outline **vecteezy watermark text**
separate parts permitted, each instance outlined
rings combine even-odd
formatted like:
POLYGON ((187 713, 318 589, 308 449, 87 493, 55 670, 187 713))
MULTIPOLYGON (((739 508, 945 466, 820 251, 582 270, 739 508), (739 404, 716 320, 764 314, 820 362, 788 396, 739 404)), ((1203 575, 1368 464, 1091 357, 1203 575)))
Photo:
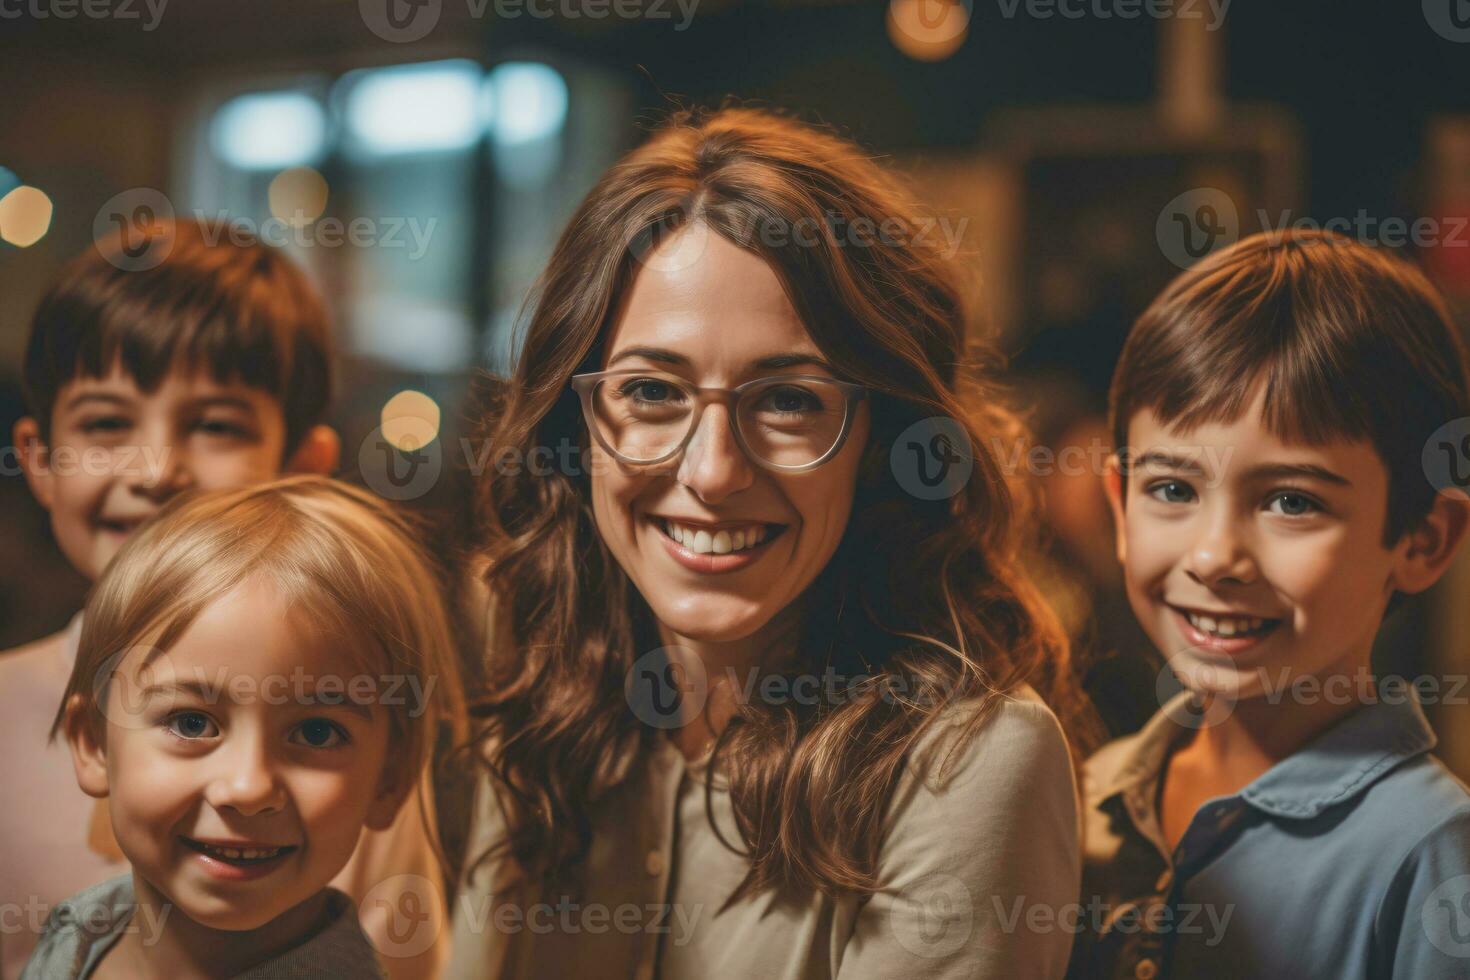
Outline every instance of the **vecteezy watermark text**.
MULTIPOLYGON (((700 0, 464 0, 467 15, 474 20, 482 20, 489 16, 510 21, 524 17, 541 20, 556 18, 572 21, 605 19, 662 21, 678 19, 672 29, 676 31, 686 30, 692 22, 700 0)), ((363 22, 372 33, 383 40, 395 43, 410 43, 421 40, 432 32, 441 18, 447 0, 358 0, 359 13, 363 22)))
POLYGON ((169 0, 0 0, 0 20, 34 19, 39 20, 70 20, 79 17, 95 20, 142 21, 141 28, 145 33, 157 29, 169 0))

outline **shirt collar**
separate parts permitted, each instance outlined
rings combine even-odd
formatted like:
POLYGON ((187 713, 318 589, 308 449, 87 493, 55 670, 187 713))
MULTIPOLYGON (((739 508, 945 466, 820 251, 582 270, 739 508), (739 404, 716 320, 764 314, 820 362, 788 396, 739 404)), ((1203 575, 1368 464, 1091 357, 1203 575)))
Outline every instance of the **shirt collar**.
MULTIPOLYGON (((1359 708, 1246 786, 1238 796, 1262 811, 1282 818, 1311 819, 1330 807, 1357 796, 1400 763, 1433 749, 1438 742, 1414 693, 1400 689, 1390 698, 1381 691, 1375 700, 1359 708)), ((1198 716, 1190 710, 1190 694, 1185 690, 1170 700, 1132 739, 1117 767, 1095 787, 1095 798, 1099 803, 1159 776, 1170 749, 1198 727, 1198 716)))
POLYGON ((1183 690, 1167 702, 1130 740, 1116 766, 1109 772, 1101 774, 1092 794, 1097 803, 1118 795, 1129 789, 1157 778, 1168 755, 1174 744, 1187 738, 1190 732, 1199 725, 1189 722, 1190 694, 1183 690))
POLYGON ((1279 817, 1309 819, 1361 793, 1387 773, 1405 761, 1433 749, 1437 740, 1413 691, 1400 688, 1387 700, 1382 690, 1373 701, 1356 710, 1251 783, 1239 794, 1258 809, 1279 817))

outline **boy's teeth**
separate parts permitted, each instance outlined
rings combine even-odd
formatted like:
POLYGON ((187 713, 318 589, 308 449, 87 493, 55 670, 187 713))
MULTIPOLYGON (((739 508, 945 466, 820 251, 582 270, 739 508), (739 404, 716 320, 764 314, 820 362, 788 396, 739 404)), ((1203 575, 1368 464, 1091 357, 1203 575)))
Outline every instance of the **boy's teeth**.
POLYGON ((1188 612, 1187 617, 1191 624, 1203 632, 1224 637, 1231 637, 1260 630, 1265 623, 1264 619, 1251 617, 1220 617, 1188 612))
POLYGON ((712 533, 708 530, 698 529, 665 520, 664 525, 667 534, 690 550, 702 554, 723 554, 747 549, 762 543, 766 536, 766 525, 753 525, 735 530, 721 529, 712 533))

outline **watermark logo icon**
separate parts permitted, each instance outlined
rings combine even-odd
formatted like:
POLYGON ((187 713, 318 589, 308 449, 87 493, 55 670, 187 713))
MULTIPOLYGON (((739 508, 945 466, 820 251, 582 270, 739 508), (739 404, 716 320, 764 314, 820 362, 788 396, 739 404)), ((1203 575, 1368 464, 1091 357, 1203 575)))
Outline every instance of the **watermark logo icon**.
POLYGON ((436 940, 443 926, 444 916, 434 912, 443 903, 435 886, 425 877, 414 874, 399 874, 376 884, 363 898, 359 907, 359 916, 364 925, 375 922, 381 924, 381 928, 365 930, 376 950, 384 956, 402 958, 417 956, 427 950, 436 940))
POLYGON ((381 39, 393 43, 410 43, 426 37, 437 25, 442 11, 442 0, 359 0, 359 13, 364 23, 372 33, 381 39))
POLYGON ((922 500, 940 500, 954 497, 967 485, 974 469, 974 454, 968 434, 960 423, 949 417, 931 417, 912 424, 902 431, 890 449, 890 466, 897 482, 908 493, 922 500))
POLYGON ((667 730, 679 728, 702 712, 708 695, 708 678, 703 663, 697 655, 680 647, 661 647, 642 655, 634 663, 625 677, 624 693, 631 710, 640 721, 656 729, 667 730))
POLYGON ((1459 958, 1470 958, 1470 875, 1460 875, 1444 882, 1432 891, 1421 908, 1421 922, 1429 942, 1446 955, 1459 958))
POLYGON ((105 202, 94 217, 93 230, 94 245, 111 264, 124 271, 145 271, 156 267, 165 261, 173 249, 174 238, 161 223, 173 221, 175 215, 171 202, 163 193, 153 188, 139 187, 121 192, 105 202))
POLYGON ((1426 442, 1422 452, 1421 462, 1427 479, 1438 491, 1470 496, 1470 416, 1450 421, 1434 432, 1426 442))
POLYGON ((1173 198, 1161 211, 1156 222, 1156 239, 1161 251, 1169 261, 1180 268, 1187 268, 1216 249, 1233 243, 1239 236, 1240 225, 1238 211, 1233 200, 1224 192, 1215 188, 1204 187, 1191 189, 1173 198))
POLYGON ((970 938, 974 927, 974 902, 969 888, 957 876, 941 873, 925 877, 916 886, 902 891, 896 898, 890 912, 890 924, 900 945, 913 954, 930 959, 942 958, 958 952, 970 938))
POLYGON ((394 420, 397 425, 412 427, 420 423, 424 429, 422 441, 400 432, 395 440, 388 440, 381 426, 377 427, 363 440, 358 453, 359 470, 366 485, 383 498, 401 502, 421 498, 437 484, 443 469, 443 449, 430 421, 405 417, 394 420))
POLYGON ((1470 0, 1422 0, 1423 14, 1430 27, 1438 34, 1447 40, 1458 43, 1470 42, 1470 0))

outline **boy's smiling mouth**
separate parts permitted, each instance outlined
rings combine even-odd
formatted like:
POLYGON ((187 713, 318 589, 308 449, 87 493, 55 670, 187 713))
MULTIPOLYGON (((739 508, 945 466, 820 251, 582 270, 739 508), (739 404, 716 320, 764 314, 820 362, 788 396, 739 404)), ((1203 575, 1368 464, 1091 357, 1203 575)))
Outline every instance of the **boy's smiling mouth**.
POLYGON ((1282 623, 1283 619, 1263 617, 1181 606, 1165 603, 1173 614, 1182 634, 1194 646, 1227 653, 1238 653, 1255 646, 1275 631, 1282 623))

